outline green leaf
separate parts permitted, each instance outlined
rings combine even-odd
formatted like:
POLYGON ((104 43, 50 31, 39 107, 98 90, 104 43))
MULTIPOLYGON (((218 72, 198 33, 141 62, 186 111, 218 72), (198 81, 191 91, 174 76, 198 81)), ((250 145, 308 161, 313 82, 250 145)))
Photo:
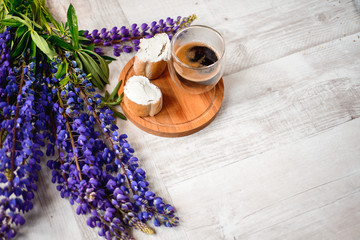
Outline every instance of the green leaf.
POLYGON ((26 25, 23 22, 19 21, 16 19, 8 18, 4 18, 6 19, 1 20, 1 24, 6 26, 13 27, 18 27, 26 25))
MULTIPOLYGON (((0 18, 1 20, 4 19, 5 15, 6 17, 7 11, 7 10, 4 4, 0 4, 0 18)), ((4 29, 3 30, 4 26, 2 25, 0 26, 2 33, 4 29)))
POLYGON ((109 67, 107 62, 101 57, 96 53, 86 49, 81 49, 81 51, 86 52, 89 56, 96 64, 95 60, 92 59, 94 58, 91 58, 91 55, 94 55, 97 59, 100 65, 100 71, 98 73, 104 83, 108 84, 109 82, 108 77, 109 79, 109 67))
POLYGON ((119 100, 121 101, 122 100, 124 96, 124 92, 122 92, 119 97, 118 97, 116 101, 120 101, 119 100))
POLYGON ((27 28, 26 26, 21 26, 17 28, 15 36, 17 37, 15 38, 21 38, 24 34, 26 32, 27 28))
POLYGON ((100 56, 105 60, 110 61, 114 61, 118 59, 114 58, 108 56, 102 55, 104 56, 100 56))
POLYGON ((69 76, 67 76, 59 82, 60 86, 63 86, 67 84, 70 80, 69 76))
POLYGON ((122 80, 120 80, 112 92, 109 98, 112 102, 113 101, 115 96, 116 96, 120 87, 122 83, 122 80))
POLYGON ((31 41, 31 47, 30 45, 31 51, 31 57, 36 57, 36 49, 37 49, 36 45, 34 41, 31 41))
POLYGON ((60 65, 57 72, 56 72, 55 76, 58 80, 59 79, 66 74, 68 69, 68 65, 67 61, 63 61, 60 65))
POLYGON ((40 29, 42 29, 42 27, 34 21, 30 20, 27 16, 21 13, 18 13, 24 20, 27 26, 31 26, 28 28, 32 28, 32 26, 36 27, 40 29))
POLYGON ((6 23, 6 21, 11 22, 17 22, 21 24, 19 25, 24 25, 28 27, 30 29, 32 27, 31 24, 28 23, 28 22, 21 18, 20 17, 7 15, 2 21, 3 24, 4 20, 6 23))
POLYGON ((100 65, 102 72, 103 70, 104 76, 102 80, 107 84, 109 84, 109 67, 107 62, 102 58, 98 55, 97 55, 98 57, 99 62, 100 60, 100 65))
POLYGON ((80 57, 81 61, 83 64, 85 72, 90 73, 91 75, 91 81, 93 85, 103 91, 104 87, 104 85, 101 80, 98 73, 100 70, 99 66, 96 63, 90 56, 85 53, 81 52, 78 52, 78 56, 80 57))
POLYGON ((89 38, 88 40, 86 37, 79 33, 79 41, 85 42, 89 42, 89 38))
POLYGON ((122 96, 118 98, 114 101, 107 104, 110 106, 116 106, 120 104, 123 98, 122 96))
POLYGON ((19 43, 17 44, 15 49, 12 49, 11 53, 11 57, 15 59, 16 58, 23 53, 26 49, 28 44, 30 32, 28 30, 22 37, 19 43))
POLYGON ((116 117, 118 117, 124 120, 126 120, 127 119, 125 115, 120 112, 117 111, 113 108, 111 108, 111 109, 116 117))
POLYGON ((79 30, 79 41, 82 42, 89 42, 89 39, 88 39, 84 36, 85 30, 79 30))
POLYGON ((72 72, 71 75, 74 83, 77 84, 78 84, 79 81, 78 78, 74 72, 72 72))
POLYGON ((46 30, 50 33, 52 33, 52 30, 49 24, 48 25, 48 21, 45 15, 40 11, 39 15, 42 25, 45 26, 46 30))
POLYGON ((119 105, 121 101, 116 101, 114 102, 110 102, 105 105, 109 106, 115 106, 119 105))
POLYGON ((70 5, 67 12, 67 22, 69 25, 70 33, 72 37, 72 39, 73 45, 75 49, 79 49, 79 35, 77 17, 75 11, 75 10, 72 4, 70 4, 70 5))
POLYGON ((85 45, 86 44, 81 44, 83 48, 88 50, 93 51, 94 49, 95 44, 85 45))
POLYGON ((47 40, 64 49, 69 51, 73 51, 75 50, 73 46, 65 41, 65 40, 55 35, 52 35, 48 37, 47 40))
POLYGON ((51 45, 48 44, 46 40, 42 37, 35 31, 32 30, 31 33, 31 37, 34 42, 35 42, 36 46, 52 60, 57 54, 54 50, 51 45))
POLYGON ((108 91, 105 91, 105 95, 104 100, 107 101, 109 100, 109 97, 110 95, 108 91))
POLYGON ((89 55, 87 55, 89 61, 93 69, 96 70, 97 73, 101 82, 104 83, 108 83, 108 77, 107 77, 102 69, 101 65, 100 67, 99 64, 89 55))

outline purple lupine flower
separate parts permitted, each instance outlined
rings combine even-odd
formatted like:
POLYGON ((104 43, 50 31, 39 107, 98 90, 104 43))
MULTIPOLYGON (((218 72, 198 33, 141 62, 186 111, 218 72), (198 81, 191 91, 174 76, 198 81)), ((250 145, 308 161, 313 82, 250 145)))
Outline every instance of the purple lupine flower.
MULTIPOLYGON (((97 46, 111 46, 118 45, 115 47, 113 47, 113 52, 114 56, 120 56, 121 52, 129 53, 133 50, 138 51, 139 49, 138 45, 139 41, 134 41, 143 38, 150 38, 159 33, 167 33, 170 39, 179 29, 188 26, 196 19, 196 15, 192 15, 184 18, 178 17, 177 16, 176 20, 169 17, 165 21, 161 18, 158 22, 154 21, 149 25, 146 23, 141 24, 140 27, 136 24, 132 24, 129 28, 123 26, 119 28, 114 27, 109 31, 103 27, 100 32, 96 28, 90 35, 88 30, 86 30, 83 35, 88 39, 90 43, 93 43, 97 46), (133 46, 129 46, 132 42, 133 46)), ((97 53, 103 55, 103 51, 96 47, 94 50, 97 53)))
MULTIPOLYGON (((2 184, 0 187, 0 196, 2 196, 0 207, 1 225, 0 238, 5 238, 9 239, 15 237, 16 233, 14 226, 24 224, 26 219, 21 215, 29 211, 33 208, 32 202, 36 189, 37 173, 40 169, 39 161, 43 154, 40 150, 40 146, 45 146, 44 139, 49 136, 45 133, 49 126, 49 119, 45 112, 48 105, 47 97, 47 88, 44 87, 45 78, 40 74, 35 76, 32 70, 35 66, 34 62, 18 67, 10 65, 10 51, 6 43, 11 40, 10 33, 7 29, 3 34, 0 34, 0 42, 4 42, 0 46, 1 53, 0 64, 0 104, 2 107, 2 112, 0 116, 0 132, 7 131, 5 138, 2 134, 0 149, 0 181, 2 184), (17 100, 13 102, 5 100, 11 97, 17 100), (12 141, 15 137, 17 141, 12 141), (22 81, 18 81, 21 77, 22 81)), ((47 152, 52 153, 51 149, 48 148, 47 152)))

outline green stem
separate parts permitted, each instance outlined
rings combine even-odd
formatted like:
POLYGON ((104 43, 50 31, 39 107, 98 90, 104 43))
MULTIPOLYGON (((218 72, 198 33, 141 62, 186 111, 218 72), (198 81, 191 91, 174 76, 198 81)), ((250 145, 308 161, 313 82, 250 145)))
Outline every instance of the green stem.
MULTIPOLYGON (((55 140, 56 142, 57 136, 55 124, 54 117, 53 118, 53 114, 51 111, 50 116, 51 120, 53 129, 53 132, 55 140)), ((61 151, 60 149, 57 145, 56 149, 57 147, 60 163, 62 165, 64 165, 63 161, 61 157, 61 153, 60 155, 61 151)), ((66 183, 67 181, 67 179, 64 172, 62 172, 63 177, 65 181, 66 183)))
MULTIPOLYGON (((16 106, 16 110, 14 119, 14 123, 12 141, 11 160, 10 177, 10 181, 9 179, 10 185, 11 188, 12 186, 14 176, 15 164, 15 157, 16 133, 16 125, 19 114, 19 109, 20 105, 18 101, 17 100, 16 106)), ((22 65, 21 72, 20 83, 18 92, 18 96, 21 95, 22 88, 24 81, 25 76, 24 75, 23 71, 24 67, 24 65, 22 65)))
MULTIPOLYGON (((116 154, 116 156, 119 160, 121 165, 122 170, 123 170, 127 180, 129 184, 129 186, 133 194, 135 195, 135 191, 133 190, 131 186, 131 182, 126 173, 126 170, 124 165, 121 161, 121 156, 118 154, 116 154)), ((93 109, 95 109, 95 107, 91 104, 89 102, 85 94, 82 89, 78 84, 77 86, 80 90, 80 95, 83 100, 89 105, 93 107, 93 109)), ((114 144, 109 134, 104 131, 103 128, 100 127, 101 130, 105 136, 108 141, 111 145, 112 151, 114 148, 114 144)), ((99 118, 99 117, 95 111, 96 110, 93 110, 92 113, 98 124, 101 125, 101 121, 99 118)))
POLYGON ((1 129, 0 134, 0 150, 3 146, 3 142, 2 144, 3 140, 3 136, 5 129, 3 129, 5 128, 1 129))
MULTIPOLYGON (((62 114, 66 121, 66 124, 67 130, 69 134, 70 141, 72 146, 74 158, 77 169, 79 172, 79 177, 80 181, 82 180, 82 176, 81 169, 80 167, 78 158, 74 151, 75 147, 76 148, 72 133, 72 132, 67 115, 66 116, 65 112, 62 114)), ((60 93, 58 87, 57 90, 57 94, 59 101, 61 107, 65 110, 64 105, 61 98, 60 93)))
MULTIPOLYGON (((124 164, 120 161, 122 170, 124 171, 126 178, 129 184, 129 186, 134 196, 136 194, 132 187, 131 186, 131 182, 126 173, 126 170, 124 164)), ((85 93, 84 93, 82 89, 78 84, 77 86, 80 90, 80 95, 83 100, 89 105, 91 105, 95 110, 95 107, 91 104, 89 103, 85 93)), ((111 145, 113 151, 113 149, 114 144, 109 134, 109 133, 104 132, 104 130, 100 127, 103 133, 108 141, 111 145)), ((151 212, 154 214, 157 214, 157 212, 147 206, 148 205, 148 201, 144 199, 144 200, 141 201, 146 205, 145 207, 146 211, 151 212)), ((101 122, 98 116, 95 111, 94 109, 92 112, 92 113, 95 119, 100 126, 101 124, 101 122)), ((119 160, 122 158, 117 153, 116 156, 119 160)), ((124 214, 124 212, 120 209, 115 207, 116 209, 120 211, 124 214)), ((159 215, 163 215, 165 214, 161 214, 159 215)))

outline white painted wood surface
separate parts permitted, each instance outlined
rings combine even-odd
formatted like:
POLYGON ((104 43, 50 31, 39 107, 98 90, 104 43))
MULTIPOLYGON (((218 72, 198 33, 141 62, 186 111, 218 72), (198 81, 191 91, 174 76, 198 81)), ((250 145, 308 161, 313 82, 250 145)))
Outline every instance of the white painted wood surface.
MULTIPOLYGON (((184 16, 196 13, 198 17, 195 23, 212 26, 222 33, 227 43, 224 102, 218 116, 207 128, 190 136, 172 139, 153 136, 141 131, 128 121, 118 121, 118 126, 129 135, 129 140, 146 170, 153 189, 176 207, 182 224, 176 229, 158 228, 155 236, 149 236, 139 232, 134 232, 136 239, 173 240, 224 239, 228 240, 253 239, 360 239, 360 16, 351 0, 258 0, 193 0, 175 1, 153 0, 88 0, 60 1, 50 0, 48 4, 53 14, 60 20, 65 20, 67 7, 71 1, 77 10, 80 28, 85 29, 120 26, 153 21, 168 17, 184 16)), ((18 239, 45 240, 79 239, 88 240, 99 239, 97 232, 86 225, 85 217, 77 216, 74 209, 67 200, 61 199, 50 180, 50 172, 45 166, 40 176, 39 188, 35 201, 35 209, 26 216, 27 223, 20 229, 18 239)), ((122 68, 134 54, 120 56, 111 66, 111 90, 115 85, 122 68)))

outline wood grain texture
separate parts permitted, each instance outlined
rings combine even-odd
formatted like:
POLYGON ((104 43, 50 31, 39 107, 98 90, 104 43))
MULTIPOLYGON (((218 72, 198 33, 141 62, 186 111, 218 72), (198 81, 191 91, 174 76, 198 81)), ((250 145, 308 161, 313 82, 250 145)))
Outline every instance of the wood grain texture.
POLYGON ((183 207, 179 210, 190 239, 317 239, 356 239, 359 235, 360 210, 358 205, 360 201, 360 162, 358 158, 360 151, 360 145, 353 139, 359 139, 360 129, 360 118, 332 129, 325 133, 301 140, 297 142, 218 169, 206 175, 192 178, 170 187, 169 191, 175 203, 183 207), (212 191, 208 191, 203 186, 211 186, 212 191), (198 211, 188 211, 189 207, 198 211))
MULTIPOLYGON (((360 239, 360 131, 360 16, 351 0, 301 0, 297 1, 203 0, 167 1, 160 0, 135 1, 119 0, 107 1, 89 0, 48 1, 50 9, 58 19, 65 20, 67 7, 70 2, 75 6, 81 30, 146 23, 170 16, 197 14, 198 18, 195 23, 207 25, 220 31, 225 38, 227 49, 224 83, 225 89, 223 104, 216 118, 208 127, 192 135, 174 139, 154 136, 146 133, 129 121, 118 121, 119 130, 128 134, 130 143, 147 174, 152 189, 167 202, 175 205, 181 218, 181 225, 176 229, 159 228, 156 235, 150 237, 134 230, 135 239, 184 240, 212 239, 216 240, 269 239, 360 239)), ((67 201, 61 198, 50 182, 51 173, 43 163, 34 211, 26 216, 27 223, 20 231, 18 239, 82 239, 86 240, 99 239, 96 231, 87 227, 85 217, 75 215, 75 209, 67 201)), ((114 88, 123 67, 133 57, 133 53, 123 55, 110 65, 110 91, 114 88)))
MULTIPOLYGON (((179 88, 172 80, 167 67, 165 72, 158 78, 151 81, 151 83, 155 85, 161 90, 162 94, 163 102, 161 111, 154 116, 142 117, 134 115, 124 101, 120 104, 123 110, 128 119, 138 127, 148 133, 164 137, 179 137, 189 135, 201 130, 212 122, 220 109, 224 94, 224 84, 222 78, 220 81, 215 87, 207 92, 200 94, 191 94, 179 88)), ((133 57, 124 67, 118 80, 123 82, 119 89, 119 95, 124 91, 124 87, 128 79, 135 75, 133 66, 135 60, 133 57)))
MULTIPOLYGON (((177 148, 172 149, 174 155, 168 156, 160 151, 160 156, 157 162, 164 180, 170 184, 182 181, 244 159, 288 143, 325 131, 330 128, 356 118, 360 116, 360 83, 359 79, 360 67, 360 61, 356 56, 360 56, 360 48, 353 41, 354 35, 340 41, 343 47, 339 47, 337 42, 331 42, 321 48, 308 49, 306 53, 299 53, 228 76, 224 76, 225 92, 223 106, 214 122, 203 132, 199 132, 197 136, 201 141, 190 142, 185 140, 180 143, 187 151, 177 148), (176 159, 186 159, 189 152, 195 152, 199 150, 203 153, 186 165, 176 159), (166 168, 166 162, 170 156, 172 163, 172 168, 166 168), (347 55, 343 55, 344 47, 350 50, 347 55), (223 144, 218 141, 223 141, 230 144, 223 144), (215 133, 221 131, 221 136, 215 133)), ((162 144, 160 139, 151 139, 147 141, 154 141, 152 151, 159 151, 157 145, 162 144)), ((169 145, 176 145, 177 141, 169 139, 169 145)))

